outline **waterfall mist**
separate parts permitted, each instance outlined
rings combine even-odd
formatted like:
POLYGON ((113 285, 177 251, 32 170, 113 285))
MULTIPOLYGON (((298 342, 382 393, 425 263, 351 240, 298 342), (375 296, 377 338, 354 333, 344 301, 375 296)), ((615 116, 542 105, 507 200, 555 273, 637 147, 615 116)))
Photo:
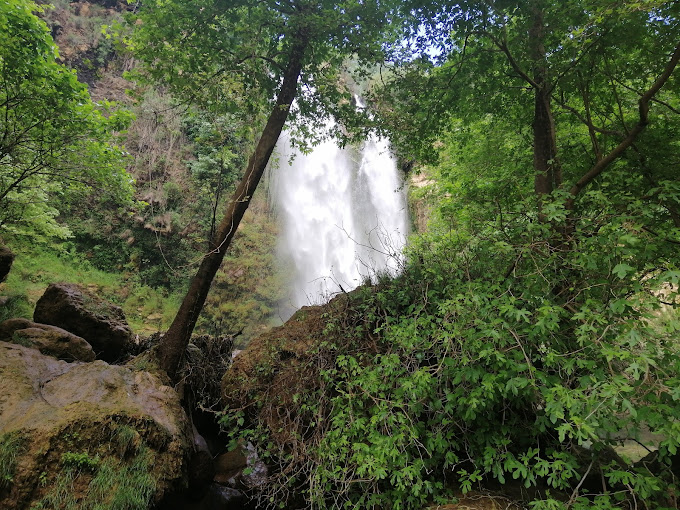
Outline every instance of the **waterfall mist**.
POLYGON ((370 138, 359 147, 340 149, 334 140, 326 140, 306 155, 291 147, 289 138, 283 134, 277 147, 279 162, 272 180, 272 199, 281 221, 279 256, 291 273, 292 284, 285 302, 281 304, 281 315, 284 320, 301 306, 325 301, 335 293, 355 288, 372 275, 385 272, 396 274, 402 261, 402 249, 405 243, 409 223, 405 192, 395 161, 385 140, 370 138))

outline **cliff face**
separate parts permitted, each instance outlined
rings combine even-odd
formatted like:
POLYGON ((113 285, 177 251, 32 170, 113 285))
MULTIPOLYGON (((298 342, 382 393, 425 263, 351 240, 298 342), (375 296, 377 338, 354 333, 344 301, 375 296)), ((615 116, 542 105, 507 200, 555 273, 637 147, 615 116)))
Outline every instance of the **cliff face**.
POLYGON ((102 34, 102 26, 120 21, 124 12, 132 7, 123 1, 113 0, 101 0, 74 2, 55 0, 49 3, 54 7, 47 7, 42 16, 51 30, 51 34, 58 46, 62 62, 77 71, 79 81, 88 84, 95 99, 103 98, 119 101, 125 99, 124 88, 116 91, 109 87, 118 73, 112 72, 115 66, 120 66, 123 62, 113 62, 116 58, 113 41, 102 34), (101 87, 104 94, 97 97, 96 90, 101 87))

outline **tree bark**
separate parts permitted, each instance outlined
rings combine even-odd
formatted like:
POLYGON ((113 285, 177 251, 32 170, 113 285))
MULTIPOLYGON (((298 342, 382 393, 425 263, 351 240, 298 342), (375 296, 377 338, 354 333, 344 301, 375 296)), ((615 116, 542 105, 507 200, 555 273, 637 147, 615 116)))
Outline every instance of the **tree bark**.
POLYGON ((254 151, 250 158, 243 178, 233 196, 225 214, 217 228, 211 241, 210 252, 204 257, 184 299, 170 327, 161 340, 158 353, 160 367, 167 372, 171 379, 176 382, 181 362, 214 277, 221 264, 226 252, 262 176, 289 114, 291 104, 296 96, 298 79, 301 73, 304 58, 308 45, 308 36, 306 32, 299 32, 292 46, 277 99, 254 151))
POLYGON ((547 58, 544 41, 545 37, 545 32, 543 10, 539 1, 533 1, 531 7, 532 23, 529 33, 529 49, 533 64, 534 112, 533 127, 533 141, 534 169, 535 175, 534 188, 539 200, 559 187, 561 183, 561 172, 557 158, 555 126, 551 108, 551 92, 548 79, 547 58))

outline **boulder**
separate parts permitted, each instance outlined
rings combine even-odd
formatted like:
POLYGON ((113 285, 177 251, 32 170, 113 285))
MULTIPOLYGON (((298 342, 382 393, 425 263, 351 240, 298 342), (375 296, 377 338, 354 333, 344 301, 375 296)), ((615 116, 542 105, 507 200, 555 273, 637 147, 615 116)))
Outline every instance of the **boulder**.
POLYGON ((49 286, 43 295, 38 301, 34 312, 34 321, 59 327, 83 338, 91 345, 99 359, 110 362, 114 362, 120 359, 131 341, 132 333, 121 308, 97 297, 76 285, 63 283, 57 283, 49 286))
POLYGON ((294 451, 304 447, 299 444, 300 438, 305 437, 308 426, 307 421, 310 417, 305 417, 295 394, 313 394, 319 388, 318 363, 318 347, 329 338, 327 331, 328 317, 340 316, 348 306, 350 298, 359 291, 355 290, 350 293, 337 296, 325 305, 301 307, 283 326, 275 328, 253 339, 242 353, 233 359, 232 364, 221 380, 222 399, 225 407, 235 410, 245 409, 248 424, 258 422, 265 425, 279 448, 294 451))
POLYGON ((10 271, 15 255, 4 245, 0 244, 0 282, 4 281, 10 271))
POLYGON ((99 360, 89 363, 70 363, 52 358, 24 346, 0 342, 0 443, 15 460, 8 466, 3 466, 4 479, 0 483, 0 508, 7 510, 35 508, 54 508, 58 497, 60 508, 135 508, 148 507, 186 482, 186 465, 192 449, 190 425, 176 392, 157 377, 147 372, 111 365, 99 360))
POLYGON ((26 319, 16 318, 0 322, 0 340, 37 349, 42 353, 66 361, 83 361, 87 362, 94 361, 95 354, 91 346, 82 338, 55 326, 36 323, 26 319))

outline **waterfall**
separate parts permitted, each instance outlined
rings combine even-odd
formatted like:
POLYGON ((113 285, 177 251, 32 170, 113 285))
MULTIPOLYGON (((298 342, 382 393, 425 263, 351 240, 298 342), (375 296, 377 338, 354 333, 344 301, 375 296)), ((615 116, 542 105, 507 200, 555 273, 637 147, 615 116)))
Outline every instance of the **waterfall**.
POLYGON ((277 146, 278 164, 272 184, 274 205, 281 220, 279 255, 291 269, 292 286, 280 313, 284 320, 299 307, 324 301, 338 292, 351 290, 376 273, 396 274, 402 261, 401 253, 408 231, 408 214, 405 194, 395 161, 385 140, 370 137, 359 148, 339 148, 334 140, 327 140, 312 149, 311 153, 303 154, 291 147, 290 140, 285 133, 277 146))

